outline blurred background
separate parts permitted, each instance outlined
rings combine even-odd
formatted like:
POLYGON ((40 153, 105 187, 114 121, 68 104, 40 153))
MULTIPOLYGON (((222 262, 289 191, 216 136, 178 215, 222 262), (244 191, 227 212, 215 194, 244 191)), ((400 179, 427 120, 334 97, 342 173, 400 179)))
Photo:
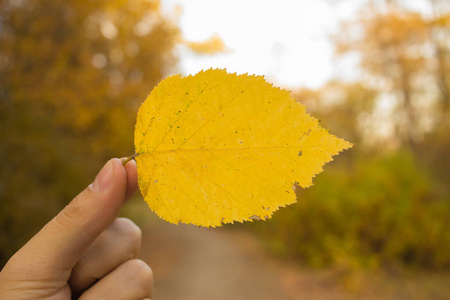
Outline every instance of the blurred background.
POLYGON ((298 203, 282 209, 269 221, 233 225, 214 230, 182 225, 170 225, 158 219, 138 195, 124 209, 123 214, 140 225, 144 232, 142 256, 154 268, 157 299, 450 299, 450 2, 446 0, 309 0, 291 1, 121 0, 76 1, 72 0, 1 0, 0 8, 0 266, 80 191, 90 183, 106 159, 133 155, 133 133, 137 109, 159 80, 173 74, 192 74, 207 68, 226 68, 231 72, 265 75, 267 80, 292 91, 292 96, 308 107, 308 112, 321 120, 324 127, 355 144, 353 148, 336 157, 315 180, 314 186, 298 193, 298 203))

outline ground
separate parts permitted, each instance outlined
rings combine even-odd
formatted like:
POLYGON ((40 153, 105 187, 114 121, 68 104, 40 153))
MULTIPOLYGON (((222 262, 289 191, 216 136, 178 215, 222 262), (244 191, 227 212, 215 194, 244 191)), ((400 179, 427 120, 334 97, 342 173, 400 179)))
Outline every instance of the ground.
POLYGON ((224 228, 210 229, 184 225, 172 225, 153 217, 147 217, 152 214, 148 208, 138 208, 133 215, 143 230, 143 242, 141 252, 141 259, 145 260, 153 269, 155 280, 154 296, 152 300, 195 299, 235 300, 246 299, 270 300, 275 299, 298 300, 302 299, 313 300, 339 300, 350 299, 373 300, 377 299, 400 300, 404 299, 419 300, 450 300, 450 272, 409 272, 402 271, 389 273, 377 271, 319 270, 309 268, 298 263, 276 257, 267 250, 255 236, 243 229, 232 225, 224 228))

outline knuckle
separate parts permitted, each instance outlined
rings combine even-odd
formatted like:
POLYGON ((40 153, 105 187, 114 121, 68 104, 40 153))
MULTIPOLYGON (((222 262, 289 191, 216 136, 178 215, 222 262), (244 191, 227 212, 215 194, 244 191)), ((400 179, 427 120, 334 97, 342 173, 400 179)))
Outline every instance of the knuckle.
POLYGON ((74 223, 80 223, 78 222, 84 218, 87 212, 89 214, 88 203, 92 202, 90 198, 94 196, 92 192, 88 187, 84 191, 79 194, 53 219, 57 224, 63 226, 73 226, 74 223))
POLYGON ((138 253, 140 248, 142 236, 142 232, 140 228, 136 224, 130 220, 126 218, 117 218, 113 224, 113 230, 120 236, 121 236, 124 241, 126 241, 127 248, 131 251, 133 256, 136 256, 138 253))
POLYGON ((78 222, 83 216, 83 209, 81 205, 80 204, 81 201, 71 201, 55 218, 55 222, 60 225, 64 227, 78 222))
POLYGON ((140 228, 133 222, 130 220, 126 218, 117 218, 114 223, 115 223, 116 229, 121 235, 123 235, 129 239, 134 242, 140 242, 142 238, 142 232, 140 228))
POLYGON ((149 265, 148 265, 143 261, 139 259, 133 259, 129 261, 129 267, 132 269, 133 273, 134 280, 144 286, 148 286, 153 284, 153 272, 149 265))
POLYGON ((140 290, 139 294, 143 295, 141 296, 151 297, 153 293, 153 272, 149 265, 148 265, 143 261, 139 259, 132 259, 127 262, 132 281, 136 289, 140 290))

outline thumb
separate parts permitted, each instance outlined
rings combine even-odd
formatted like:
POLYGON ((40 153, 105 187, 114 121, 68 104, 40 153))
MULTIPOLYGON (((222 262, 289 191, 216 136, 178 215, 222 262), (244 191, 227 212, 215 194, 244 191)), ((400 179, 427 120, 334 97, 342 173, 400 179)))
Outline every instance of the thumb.
POLYGON ((114 220, 125 201, 127 186, 127 175, 126 170, 119 159, 110 159, 99 173, 93 183, 75 198, 53 219, 20 250, 13 258, 22 265, 26 265, 28 270, 52 274, 62 280, 61 276, 69 278, 71 270, 82 254, 91 244, 114 220))

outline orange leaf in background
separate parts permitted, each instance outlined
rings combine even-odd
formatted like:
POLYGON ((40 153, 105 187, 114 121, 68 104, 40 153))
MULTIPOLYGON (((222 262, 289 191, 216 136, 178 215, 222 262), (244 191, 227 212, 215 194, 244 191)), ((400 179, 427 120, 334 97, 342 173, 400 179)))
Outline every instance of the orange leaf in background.
POLYGON ((135 131, 135 144, 139 183, 142 194, 153 211, 169 223, 185 223, 208 227, 216 227, 226 223, 258 219, 269 219, 275 210, 297 201, 293 187, 297 184, 304 188, 312 186, 312 178, 323 170, 322 166, 340 151, 349 148, 351 144, 330 134, 318 125, 318 121, 307 114, 304 106, 294 101, 287 91, 274 87, 259 76, 229 74, 224 70, 210 69, 189 77, 173 76, 161 82, 152 92, 139 109, 135 131))

